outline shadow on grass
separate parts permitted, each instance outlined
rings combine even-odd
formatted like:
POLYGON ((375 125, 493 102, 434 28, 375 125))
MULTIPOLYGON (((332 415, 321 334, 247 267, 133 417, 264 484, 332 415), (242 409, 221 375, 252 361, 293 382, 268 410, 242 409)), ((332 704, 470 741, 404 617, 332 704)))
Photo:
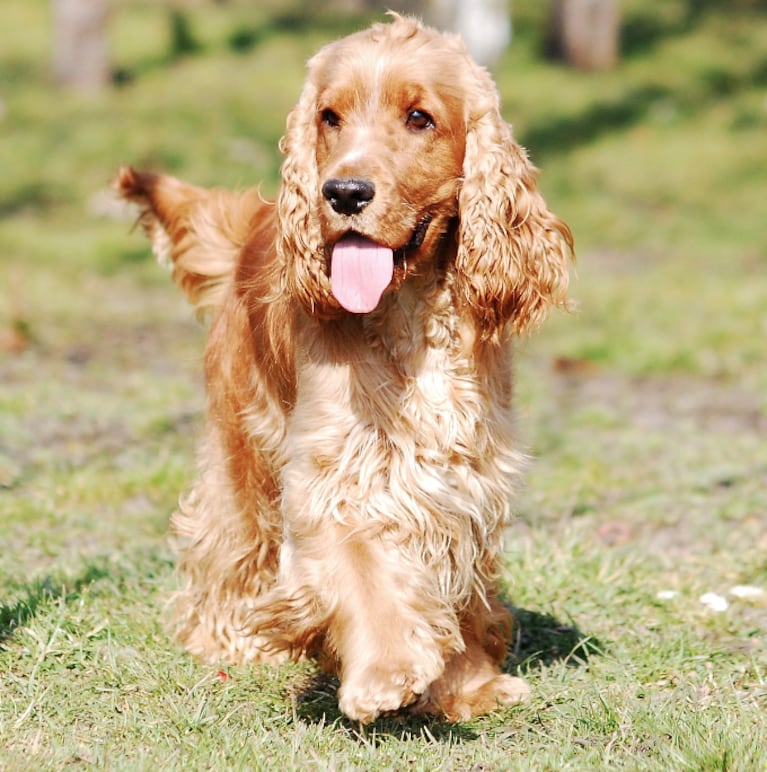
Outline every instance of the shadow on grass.
MULTIPOLYGON (((591 103, 579 113, 568 115, 551 115, 521 134, 520 139, 536 159, 565 152, 591 143, 605 135, 630 128, 642 122, 656 109, 668 112, 669 105, 679 115, 694 115, 711 108, 721 99, 746 89, 764 86, 767 73, 767 59, 755 60, 747 70, 723 68, 714 66, 701 72, 697 83, 686 83, 682 88, 672 89, 660 82, 648 82, 625 90, 619 99, 591 103)), ((673 38, 679 38, 692 33, 703 23, 715 18, 736 13, 746 14, 759 24, 763 23, 767 5, 753 0, 733 0, 734 8, 727 8, 718 0, 687 0, 680 12, 667 19, 646 9, 625 13, 621 25, 620 55, 622 60, 651 56, 652 49, 673 38)), ((543 54, 550 58, 557 58, 550 41, 544 41, 543 54)))
POLYGON ((326 12, 319 6, 315 9, 308 12, 304 10, 287 11, 275 15, 259 26, 253 25, 243 25, 236 28, 228 37, 228 45, 235 52, 246 53, 274 35, 279 34, 288 34, 303 35, 309 32, 321 32, 332 39, 350 34, 368 25, 372 18, 381 18, 378 14, 374 16, 351 13, 326 12))
POLYGON ((655 110, 666 105, 672 105, 675 112, 681 115, 693 115, 711 107, 717 102, 738 92, 767 84, 767 60, 759 60, 746 72, 734 72, 720 68, 711 68, 701 73, 695 89, 675 90, 659 84, 652 83, 626 90, 618 100, 592 103, 580 113, 568 115, 554 115, 524 131, 519 139, 537 159, 569 151, 578 147, 587 145, 610 133, 630 128, 644 120, 655 110))
POLYGON ((74 200, 71 190, 61 183, 47 184, 41 181, 33 181, 29 180, 18 185, 0 201, 0 218, 9 217, 28 211, 50 212, 57 207, 68 204, 72 204, 74 200))
POLYGON ((309 32, 321 32, 329 38, 339 38, 365 27, 376 16, 328 11, 318 2, 314 8, 276 13, 259 24, 240 24, 234 27, 224 40, 216 44, 203 44, 196 34, 193 12, 171 9, 167 11, 168 42, 166 51, 160 51, 130 67, 118 68, 113 74, 113 83, 118 86, 128 85, 137 78, 156 70, 168 67, 181 58, 208 54, 220 47, 221 43, 234 53, 247 54, 275 36, 282 35, 304 36, 309 32))
POLYGON ((89 565, 81 576, 74 579, 68 578, 56 578, 49 576, 27 585, 23 597, 11 603, 0 602, 0 644, 13 636, 15 630, 37 616, 38 612, 52 602, 63 599, 67 604, 81 597, 83 589, 92 583, 111 575, 103 566, 89 565))
POLYGON ((461 723, 451 723, 434 716, 409 714, 406 710, 389 716, 382 717, 365 727, 345 717, 338 708, 337 692, 339 685, 338 677, 322 672, 312 674, 310 679, 302 684, 295 700, 295 719, 306 723, 339 726, 360 742, 376 747, 387 738, 394 737, 403 740, 417 739, 434 742, 457 742, 475 740, 479 736, 472 727, 461 723))
POLYGON ((634 9, 633 13, 627 12, 621 23, 620 44, 621 57, 625 59, 637 55, 645 55, 668 39, 691 33, 710 16, 738 13, 749 13, 756 17, 765 10, 751 0, 731 0, 727 7, 718 0, 687 0, 684 8, 672 18, 666 18, 648 9, 634 9))
MULTIPOLYGON (((458 742, 476 740, 479 736, 477 730, 465 723, 452 723, 434 716, 411 716, 407 711, 378 719, 369 726, 363 728, 345 718, 338 709, 337 694, 339 682, 336 676, 318 672, 302 684, 295 695, 294 713, 297 720, 309 723, 344 727, 362 743, 377 745, 386 737, 395 737, 403 740, 418 739, 434 742, 458 742)), ((510 607, 515 621, 515 642, 502 669, 507 673, 518 676, 520 670, 529 670, 561 662, 570 667, 583 667, 593 655, 601 655, 604 647, 598 640, 585 634, 573 623, 566 624, 552 616, 528 610, 510 607)))
POLYGON ((604 646, 599 640, 582 632, 578 626, 571 623, 566 624, 550 615, 513 607, 516 634, 514 649, 509 658, 507 672, 515 671, 520 668, 529 670, 562 662, 572 667, 578 667, 586 664, 591 656, 603 654, 604 646))

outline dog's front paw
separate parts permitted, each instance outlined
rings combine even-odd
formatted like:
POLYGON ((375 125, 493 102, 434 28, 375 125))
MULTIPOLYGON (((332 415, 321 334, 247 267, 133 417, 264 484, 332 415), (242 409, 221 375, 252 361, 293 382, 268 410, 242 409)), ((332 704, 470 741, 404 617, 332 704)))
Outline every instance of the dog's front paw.
POLYGON ((484 694, 486 699, 494 702, 496 706, 509 706, 518 704, 527 701, 532 693, 529 684, 523 679, 505 674, 503 674, 496 677, 482 687, 479 692, 484 694))
POLYGON ((339 707, 347 717, 365 724, 372 722, 380 715, 392 712, 411 704, 425 692, 430 684, 441 675, 444 665, 440 657, 424 663, 400 663, 389 666, 383 663, 372 665, 344 678, 339 691, 339 707))
POLYGON ((430 689, 411 711, 416 714, 442 714, 451 722, 466 721, 477 715, 482 715, 502 707, 516 705, 526 701, 531 693, 530 687, 524 679, 506 674, 498 674, 476 687, 446 693, 438 689, 436 694, 430 689))

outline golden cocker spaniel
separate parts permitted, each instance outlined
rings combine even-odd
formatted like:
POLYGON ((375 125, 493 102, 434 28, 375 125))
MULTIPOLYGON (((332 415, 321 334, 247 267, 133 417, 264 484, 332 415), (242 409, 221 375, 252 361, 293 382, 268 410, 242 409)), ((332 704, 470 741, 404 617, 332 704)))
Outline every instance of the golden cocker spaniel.
POLYGON ((194 187, 167 176, 122 169, 115 184, 124 197, 139 203, 146 231, 197 309, 212 316, 205 361, 209 405, 198 478, 172 523, 184 546, 180 566, 185 582, 175 604, 179 640, 206 661, 271 661, 308 654, 339 675, 339 708, 362 723, 405 706, 459 720, 524 698, 529 690, 524 680, 501 672, 511 620, 496 594, 503 532, 509 520, 509 501, 525 462, 515 443, 510 411, 512 396, 510 339, 540 323, 552 305, 565 305, 572 240, 569 228, 548 210, 535 185, 536 171, 500 116, 498 93, 488 73, 473 62, 459 38, 424 27, 414 19, 394 15, 392 20, 326 46, 310 61, 303 93, 287 121, 281 184, 276 202, 264 201, 254 189, 239 193, 194 187))

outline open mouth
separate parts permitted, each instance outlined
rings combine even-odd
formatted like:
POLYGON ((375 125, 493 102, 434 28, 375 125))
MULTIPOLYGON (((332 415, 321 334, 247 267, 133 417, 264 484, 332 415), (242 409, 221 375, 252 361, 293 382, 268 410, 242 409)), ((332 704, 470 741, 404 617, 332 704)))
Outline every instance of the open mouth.
POLYGON ((407 253, 416 250, 422 245, 429 227, 432 220, 432 215, 426 214, 419 222, 412 234, 410 239, 406 245, 395 251, 395 258, 398 262, 403 260, 407 257, 407 253))
POLYGON ((368 238, 354 232, 349 232, 334 245, 331 257, 331 291, 343 308, 352 313, 368 313, 376 308, 383 293, 392 281, 395 263, 405 262, 408 253, 421 247, 432 218, 427 214, 417 225, 407 244, 396 250, 381 245, 368 238))

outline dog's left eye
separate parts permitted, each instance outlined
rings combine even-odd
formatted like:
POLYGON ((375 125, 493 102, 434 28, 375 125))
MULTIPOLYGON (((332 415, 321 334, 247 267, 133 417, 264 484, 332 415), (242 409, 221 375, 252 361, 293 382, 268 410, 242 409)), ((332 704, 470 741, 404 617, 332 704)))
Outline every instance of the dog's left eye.
POLYGON ((337 113, 331 109, 325 109, 321 111, 321 119, 324 124, 332 128, 339 128, 341 121, 341 119, 337 113))
POLYGON ((420 110, 413 110, 408 113, 406 120, 406 124, 407 128, 413 131, 421 131, 435 127, 434 121, 428 113, 420 110))

